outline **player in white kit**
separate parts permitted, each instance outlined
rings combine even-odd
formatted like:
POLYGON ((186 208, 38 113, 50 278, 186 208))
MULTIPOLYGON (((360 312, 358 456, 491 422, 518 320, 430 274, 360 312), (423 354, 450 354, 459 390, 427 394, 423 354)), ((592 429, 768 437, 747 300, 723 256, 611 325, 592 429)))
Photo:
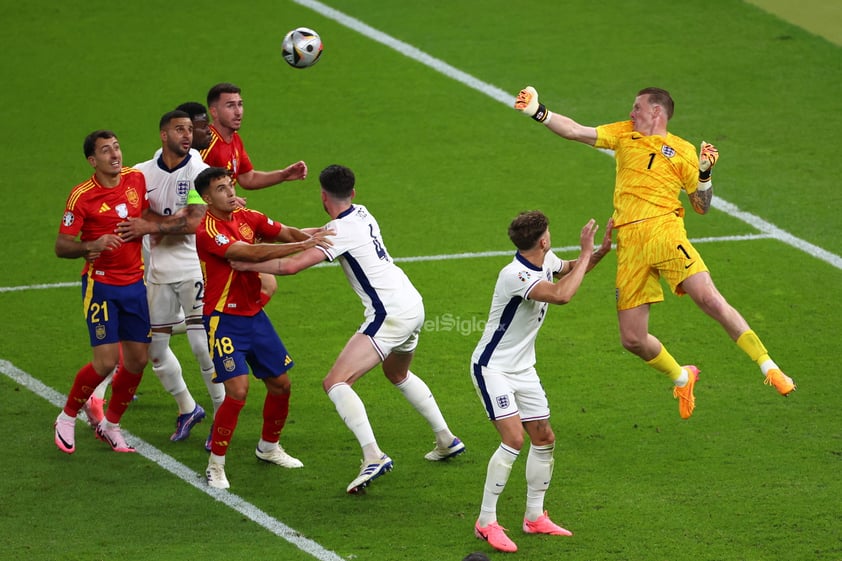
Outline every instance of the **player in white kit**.
POLYGON ((475 526, 475 535, 499 551, 514 552, 518 548, 497 522, 496 505, 524 442, 524 430, 531 441, 526 464, 527 497, 523 531, 532 534, 573 535, 568 531, 552 522, 543 508, 544 497, 552 477, 555 436, 549 423, 550 411, 547 398, 535 368, 535 341, 549 304, 567 304, 578 290, 586 272, 592 269, 611 248, 611 221, 598 251, 593 251, 593 237, 598 228, 592 219, 583 227, 580 238, 581 252, 575 261, 563 261, 552 252, 548 218, 538 210, 520 214, 509 226, 509 236, 518 250, 512 262, 499 272, 486 326, 472 356, 472 380, 488 416, 501 436, 501 442, 488 463, 480 514, 475 526))
POLYGON ((146 276, 152 333, 149 355, 155 372, 165 389, 174 397, 179 409, 175 431, 170 438, 174 441, 186 440, 192 427, 206 417, 203 408, 195 401, 184 380, 181 365, 169 345, 172 329, 184 317, 190 347, 198 362, 215 411, 224 399, 224 386, 212 382, 214 371, 208 348, 208 339, 202 320, 204 282, 195 246, 195 231, 205 212, 205 206, 194 190, 193 182, 197 174, 208 167, 195 150, 191 150, 193 124, 189 114, 176 109, 165 114, 160 121, 162 148, 152 159, 133 166, 144 173, 151 213, 134 222, 128 231, 133 235, 147 234, 143 241, 147 244, 146 276), (164 224, 160 221, 161 217, 175 217, 164 224))
POLYGON ((365 206, 353 204, 355 180, 353 172, 347 167, 332 164, 320 173, 321 197, 325 209, 332 219, 324 228, 335 233, 328 239, 332 245, 326 248, 315 247, 291 256, 261 263, 234 263, 234 267, 281 275, 289 275, 326 260, 333 261, 338 259, 352 287, 365 305, 365 321, 348 342, 323 381, 323 388, 336 407, 337 412, 358 440, 364 456, 360 473, 347 487, 347 493, 360 493, 371 481, 392 469, 393 461, 378 446, 363 403, 351 386, 380 362, 387 378, 428 422, 436 436, 435 448, 424 456, 429 461, 446 460, 463 452, 466 446, 450 431, 432 394, 425 382, 411 372, 409 368, 424 320, 424 310, 421 296, 401 269, 395 265, 383 242, 378 223, 365 206))

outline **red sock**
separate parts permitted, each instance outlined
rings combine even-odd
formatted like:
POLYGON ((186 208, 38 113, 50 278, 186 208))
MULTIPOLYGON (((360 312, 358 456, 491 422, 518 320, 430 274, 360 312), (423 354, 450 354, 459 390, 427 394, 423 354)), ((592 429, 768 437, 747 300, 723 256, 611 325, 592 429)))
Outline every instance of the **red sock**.
POLYGON ((211 450, 213 454, 223 457, 226 453, 232 437, 237 425, 240 412, 245 404, 245 402, 226 396, 216 413, 214 417, 212 432, 211 450))
POLYGON ((134 396, 141 381, 143 373, 132 373, 125 369, 124 364, 120 364, 111 382, 112 390, 111 398, 107 405, 107 409, 105 413, 105 419, 112 423, 118 424, 122 416, 132 401, 134 396))
POLYGON ((263 414, 262 439, 268 442, 278 442, 288 415, 289 407, 290 394, 288 393, 277 395, 267 393, 264 403, 263 414))
POLYGON ((64 407, 65 414, 75 417, 98 385, 105 378, 97 373, 94 369, 92 363, 88 363, 78 371, 64 407))

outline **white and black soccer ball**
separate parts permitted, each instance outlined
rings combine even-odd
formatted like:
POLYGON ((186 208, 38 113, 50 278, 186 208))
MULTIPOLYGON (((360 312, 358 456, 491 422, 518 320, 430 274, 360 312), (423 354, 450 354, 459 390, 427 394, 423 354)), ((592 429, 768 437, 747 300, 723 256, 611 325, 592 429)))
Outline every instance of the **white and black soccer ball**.
POLYGON ((323 49, 322 41, 318 33, 311 29, 304 27, 299 27, 287 33, 284 38, 282 44, 282 53, 283 57, 289 65, 295 68, 306 68, 312 66, 320 59, 323 49))

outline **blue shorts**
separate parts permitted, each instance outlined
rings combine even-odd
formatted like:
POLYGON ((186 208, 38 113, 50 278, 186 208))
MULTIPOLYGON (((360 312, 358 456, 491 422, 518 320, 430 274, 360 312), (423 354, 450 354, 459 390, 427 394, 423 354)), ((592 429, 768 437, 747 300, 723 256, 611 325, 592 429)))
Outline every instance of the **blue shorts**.
POLYGON ((203 316, 205 327, 208 333, 211 355, 215 368, 214 382, 220 383, 226 380, 249 373, 249 367, 256 378, 261 379, 277 377, 285 373, 295 365, 265 312, 261 310, 258 314, 251 316, 242 316, 220 313, 215 313, 209 316, 203 316))
POLYGON ((149 343, 151 339, 151 332, 149 312, 145 283, 142 279, 130 285, 119 286, 99 283, 85 275, 82 280, 83 311, 88 327, 91 346, 116 343, 120 341, 129 341, 149 343))

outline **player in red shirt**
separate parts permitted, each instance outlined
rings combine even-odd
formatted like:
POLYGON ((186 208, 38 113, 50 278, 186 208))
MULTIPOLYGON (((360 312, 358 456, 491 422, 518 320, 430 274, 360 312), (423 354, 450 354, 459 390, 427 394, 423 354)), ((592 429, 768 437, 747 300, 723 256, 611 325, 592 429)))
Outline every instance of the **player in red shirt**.
POLYGON ((83 310, 88 327, 94 359, 77 373, 64 407, 55 423, 55 443, 61 451, 71 454, 75 451, 75 423, 77 414, 85 405, 94 388, 119 364, 112 385, 112 396, 103 419, 96 427, 96 435, 118 452, 135 452, 122 436, 119 421, 133 398, 148 360, 150 325, 140 240, 125 241, 116 233, 117 225, 131 217, 140 217, 148 206, 144 176, 137 170, 122 167, 122 155, 117 137, 112 131, 97 130, 87 136, 83 145, 85 156, 95 171, 91 178, 73 188, 68 199, 55 246, 56 256, 63 258, 85 258, 82 279, 83 310))
MULTIPOLYGON (((209 147, 201 151, 202 158, 210 167, 223 167, 231 172, 233 181, 248 190, 260 189, 288 181, 306 179, 308 169, 304 161, 299 161, 283 169, 271 171, 259 171, 255 170, 238 132, 241 126, 243 114, 243 103, 240 87, 230 83, 219 83, 210 88, 207 97, 207 105, 213 121, 210 127, 211 138, 209 147)), ((277 281, 274 275, 261 275, 263 303, 267 303, 277 288, 277 281)))
POLYGON ((330 245, 323 239, 329 232, 320 231, 312 235, 276 222, 259 212, 239 206, 230 172, 222 167, 212 167, 200 172, 193 185, 209 207, 196 232, 196 247, 205 277, 204 319, 216 372, 214 381, 225 385, 225 398, 214 417, 209 464, 206 473, 208 484, 212 487, 227 489, 229 485, 224 469, 225 456, 247 396, 249 384, 249 370, 266 385, 267 393, 264 404, 262 435, 255 452, 259 459, 289 468, 302 467, 303 463, 287 454, 278 442, 288 413, 290 393, 290 382, 286 372, 295 365, 263 309, 260 278, 256 272, 235 271, 230 264, 230 260, 263 261, 288 255, 318 245, 330 245), (258 243, 257 239, 283 243, 258 243))

